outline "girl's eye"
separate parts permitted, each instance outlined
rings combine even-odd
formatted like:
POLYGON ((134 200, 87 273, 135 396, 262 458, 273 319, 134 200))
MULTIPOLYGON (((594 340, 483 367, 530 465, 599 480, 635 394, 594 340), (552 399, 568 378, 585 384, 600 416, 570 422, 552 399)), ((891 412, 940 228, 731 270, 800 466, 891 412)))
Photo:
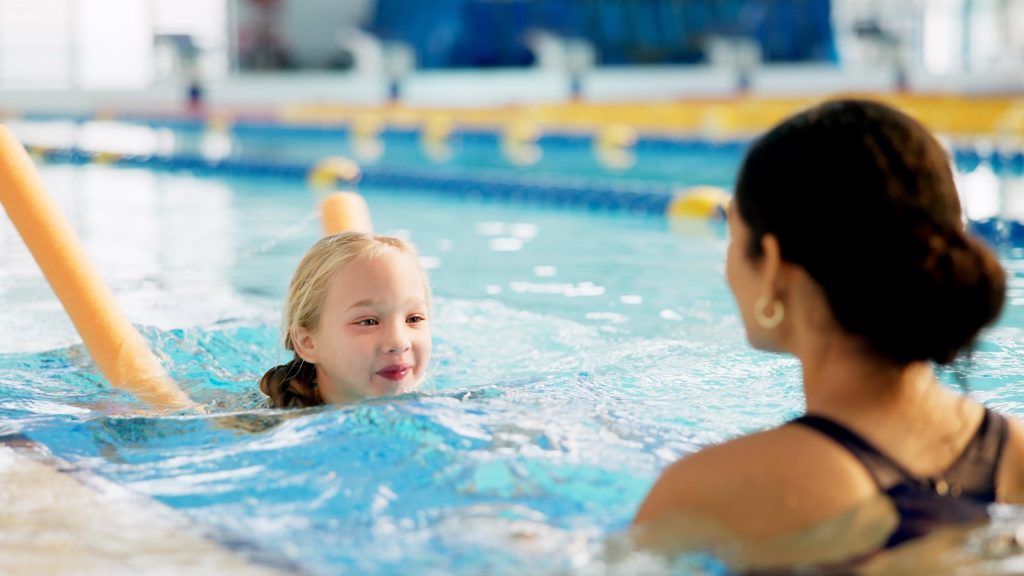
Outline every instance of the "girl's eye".
POLYGON ((419 315, 414 315, 407 318, 407 322, 410 323, 417 323, 422 322, 426 320, 425 316, 419 315))
POLYGON ((362 326, 376 326, 380 323, 377 319, 371 318, 367 318, 357 322, 357 325, 362 326))

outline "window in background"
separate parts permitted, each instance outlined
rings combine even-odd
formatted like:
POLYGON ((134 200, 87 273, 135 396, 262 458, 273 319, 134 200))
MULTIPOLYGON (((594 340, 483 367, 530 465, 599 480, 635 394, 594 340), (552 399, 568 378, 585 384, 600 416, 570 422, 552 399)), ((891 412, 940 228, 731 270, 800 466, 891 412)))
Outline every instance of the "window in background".
POLYGON ((207 77, 218 77, 227 72, 227 19, 226 0, 0 0, 0 90, 83 89, 108 90, 146 88, 160 78, 158 47, 160 35, 170 35, 189 40, 195 48, 197 72, 207 77))
POLYGON ((228 29, 228 17, 227 0, 153 0, 153 17, 158 50, 157 60, 154 66, 156 80, 186 77, 192 74, 207 80, 225 76, 229 68, 228 29), (194 61, 188 61, 190 54, 194 61))
POLYGON ((964 64, 964 49, 963 44, 965 27, 963 22, 964 8, 964 0, 933 0, 924 4, 923 49, 924 68, 930 73, 938 76, 961 72, 964 64))
POLYGON ((75 0, 75 25, 77 29, 74 41, 76 49, 77 87, 88 89, 135 89, 147 87, 152 80, 153 48, 153 25, 149 3, 136 0, 75 0))
POLYGON ((74 33, 72 7, 73 0, 0 0, 0 88, 6 89, 29 88, 64 88, 71 84, 73 77, 73 41, 74 33))

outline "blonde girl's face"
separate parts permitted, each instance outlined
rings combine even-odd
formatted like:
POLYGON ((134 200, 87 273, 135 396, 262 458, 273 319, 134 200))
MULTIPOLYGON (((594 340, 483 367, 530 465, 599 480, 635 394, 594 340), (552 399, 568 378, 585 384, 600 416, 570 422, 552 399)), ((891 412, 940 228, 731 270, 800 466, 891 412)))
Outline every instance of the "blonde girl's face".
POLYGON ((357 259, 336 272, 331 279, 319 326, 314 330, 299 329, 296 349, 305 360, 316 364, 318 387, 325 403, 348 403, 364 398, 399 394, 415 390, 424 377, 431 356, 431 335, 427 293, 418 264, 413 257, 394 249, 387 249, 375 257, 357 259))

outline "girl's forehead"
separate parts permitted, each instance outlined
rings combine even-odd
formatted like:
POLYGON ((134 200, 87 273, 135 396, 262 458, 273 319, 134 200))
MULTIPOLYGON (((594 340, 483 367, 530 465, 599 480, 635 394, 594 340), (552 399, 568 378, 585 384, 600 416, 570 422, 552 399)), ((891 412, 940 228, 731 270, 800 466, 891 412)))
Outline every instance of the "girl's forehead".
POLYGON ((335 275, 343 275, 348 271, 370 268, 374 268, 394 270, 405 270, 418 271, 418 263, 411 255, 397 248, 386 246, 382 246, 353 258, 341 265, 335 271, 335 275))
POLYGON ((385 251, 378 252, 352 260, 335 270, 330 280, 329 292, 352 296, 358 293, 362 299, 364 294, 372 294, 386 288, 399 287, 404 290, 414 291, 422 291, 425 299, 429 299, 427 284, 418 260, 412 255, 394 248, 386 248, 385 251))

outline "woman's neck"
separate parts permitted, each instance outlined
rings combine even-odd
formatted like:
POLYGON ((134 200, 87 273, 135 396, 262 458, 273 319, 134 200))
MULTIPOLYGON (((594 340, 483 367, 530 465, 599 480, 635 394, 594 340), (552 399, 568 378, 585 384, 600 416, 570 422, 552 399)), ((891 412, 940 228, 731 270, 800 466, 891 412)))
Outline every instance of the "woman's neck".
POLYGON ((807 412, 840 416, 846 414, 857 415, 893 411, 901 411, 910 406, 921 407, 924 399, 938 388, 932 369, 927 362, 917 362, 901 366, 880 358, 870 353, 862 343, 846 335, 837 335, 822 339, 796 352, 802 363, 806 406, 807 412))
POLYGON ((803 364, 806 412, 832 419, 860 434, 915 474, 928 475, 947 469, 963 451, 984 416, 984 408, 938 383, 928 361, 901 366, 881 360, 848 335, 838 334, 832 343, 823 338, 822 343, 804 349, 798 354, 803 364))
POLYGON ((819 286, 798 268, 789 289, 792 295, 786 307, 791 311, 788 329, 780 334, 780 348, 797 356, 802 363, 806 412, 834 417, 848 423, 861 422, 870 427, 889 418, 927 421, 942 417, 964 399, 938 384, 929 362, 924 361, 900 365, 882 358, 860 337, 851 335, 840 326, 819 286))

